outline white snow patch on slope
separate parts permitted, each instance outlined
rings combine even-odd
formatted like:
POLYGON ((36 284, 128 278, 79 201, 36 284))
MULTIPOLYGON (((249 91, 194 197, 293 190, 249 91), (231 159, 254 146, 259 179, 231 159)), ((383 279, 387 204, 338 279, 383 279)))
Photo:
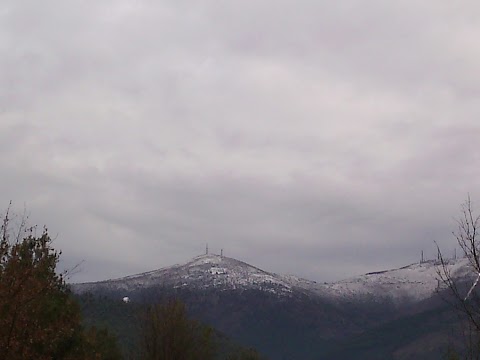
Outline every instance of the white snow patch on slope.
MULTIPOLYGON (((185 264, 179 264, 157 270, 121 278, 93 283, 72 284, 73 291, 81 293, 100 288, 128 291, 162 285, 175 288, 206 289, 230 290, 235 289, 239 290, 252 289, 265 291, 285 296, 299 291, 304 294, 314 294, 322 298, 332 301, 342 300, 351 301, 366 299, 386 299, 397 303, 421 301, 430 297, 436 292, 439 286, 438 277, 439 263, 434 261, 412 264, 399 269, 375 272, 332 283, 318 283, 290 275, 281 275, 270 273, 238 260, 214 254, 197 256, 185 264)), ((447 267, 453 277, 457 278, 474 279, 476 275, 469 265, 466 258, 455 260, 449 260, 447 267)))
MULTIPOLYGON (((343 299, 369 297, 390 299, 394 302, 413 301, 420 301, 430 297, 443 285, 439 280, 438 271, 441 265, 439 262, 431 261, 413 264, 399 269, 375 272, 328 284, 320 285, 316 287, 317 293, 332 298, 338 298, 343 299)), ((448 260, 447 268, 454 278, 473 276, 474 274, 469 266, 467 259, 448 260)))
POLYGON ((161 285, 170 286, 177 288, 186 287, 193 288, 250 289, 257 289, 285 295, 291 293, 292 282, 279 275, 267 272, 238 260, 218 255, 211 254, 199 256, 184 264, 179 264, 153 271, 134 275, 118 279, 108 280, 94 283, 74 284, 73 289, 78 292, 85 292, 98 287, 102 287, 110 289, 122 289, 127 291, 161 285))

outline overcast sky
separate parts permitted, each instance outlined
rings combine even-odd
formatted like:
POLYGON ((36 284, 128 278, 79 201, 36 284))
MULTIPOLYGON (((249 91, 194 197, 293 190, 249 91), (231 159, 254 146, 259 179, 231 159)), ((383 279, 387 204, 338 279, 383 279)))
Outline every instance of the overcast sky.
POLYGON ((11 199, 20 213, 25 205, 33 223, 46 224, 56 238, 53 246, 63 250, 62 267, 70 267, 82 261, 81 270, 71 281, 88 281, 118 277, 171 265, 203 253, 207 242, 212 251, 243 260, 269 271, 294 274, 318 281, 331 281, 371 271, 397 267, 418 261, 422 248, 429 257, 436 255, 434 240, 449 254, 454 252, 453 221, 468 193, 480 204, 480 3, 476 1, 309 1, 209 0, 189 1, 40 1, 2 0, 0 4, 0 208, 6 209, 11 199))

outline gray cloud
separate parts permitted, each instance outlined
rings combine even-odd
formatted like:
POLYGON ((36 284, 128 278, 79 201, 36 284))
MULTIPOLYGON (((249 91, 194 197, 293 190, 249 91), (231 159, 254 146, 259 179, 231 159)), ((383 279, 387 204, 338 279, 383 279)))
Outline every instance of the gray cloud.
POLYGON ((70 267, 83 259, 82 271, 72 280, 93 280, 130 274, 180 262, 203 251, 205 244, 272 271, 295 273, 321 282, 416 261, 422 249, 434 256, 434 239, 450 253, 455 245, 450 234, 459 205, 470 191, 473 199, 478 199, 479 157, 476 140, 480 131, 478 95, 480 53, 475 49, 480 27, 472 16, 480 8, 474 1, 457 4, 369 1, 317 2, 228 2, 126 1, 103 2, 7 1, 0 6, 0 201, 7 205, 10 198, 20 209, 25 202, 34 222, 48 225, 64 253, 64 267, 70 267))

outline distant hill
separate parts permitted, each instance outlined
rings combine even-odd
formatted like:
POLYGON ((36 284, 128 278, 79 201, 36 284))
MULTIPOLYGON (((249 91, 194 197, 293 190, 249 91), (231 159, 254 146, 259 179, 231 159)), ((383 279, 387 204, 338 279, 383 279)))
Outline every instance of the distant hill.
MULTIPOLYGON (((437 264, 433 261, 414 264, 397 269, 375 272, 332 283, 319 283, 296 277, 271 273, 232 258, 211 254, 196 257, 188 262, 144 273, 117 279, 71 285, 74 292, 81 295, 90 294, 96 298, 119 300, 128 295, 133 304, 154 302, 171 297, 178 297, 185 302, 192 316, 214 327, 240 343, 257 348, 274 359, 401 359, 418 358, 427 359, 441 356, 451 341, 458 342, 458 337, 452 329, 456 324, 457 319, 437 294, 443 290, 437 281, 437 264), (407 330, 409 336, 398 336, 407 330), (422 346, 422 342, 429 343, 428 347, 422 346)), ((448 266, 452 275, 469 283, 472 275, 465 259, 451 260, 448 266)))

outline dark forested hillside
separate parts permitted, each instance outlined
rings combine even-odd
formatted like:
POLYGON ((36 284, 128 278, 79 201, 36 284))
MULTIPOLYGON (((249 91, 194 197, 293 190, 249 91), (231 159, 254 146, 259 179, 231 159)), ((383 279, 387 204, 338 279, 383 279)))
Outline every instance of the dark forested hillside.
MULTIPOLYGON (((87 325, 107 326, 117 337, 124 353, 133 356, 136 352, 140 329, 138 313, 144 305, 154 301, 163 301, 173 297, 182 299, 186 305, 190 316, 212 326, 219 331, 215 337, 219 347, 220 357, 240 348, 235 343, 248 347, 256 348, 273 360, 278 359, 360 359, 437 359, 445 354, 449 346, 462 346, 462 339, 458 330, 458 317, 450 308, 441 302, 435 302, 430 305, 434 308, 425 310, 425 306, 415 314, 380 323, 372 322, 362 330, 360 325, 364 315, 356 312, 359 307, 347 314, 341 312, 330 304, 288 299, 280 301, 273 295, 245 291, 239 294, 232 292, 216 293, 212 291, 199 293, 194 291, 173 291, 159 288, 140 291, 133 295, 142 300, 125 303, 121 300, 120 293, 111 292, 107 294, 83 294, 79 298, 87 325)), ((381 313, 377 311, 377 321, 381 313)))
MULTIPOLYGON (((135 353, 139 335, 139 321, 136 314, 144 306, 179 298, 185 305, 190 317, 212 327, 233 341, 243 346, 256 348, 273 360, 290 359, 416 359, 433 359, 441 357, 450 346, 462 347, 457 317, 441 298, 436 288, 435 263, 415 264, 399 269, 368 274, 334 284, 321 285, 305 280, 273 274, 236 260, 215 255, 197 257, 186 264, 121 279, 76 285, 72 288, 77 292, 88 324, 106 326, 118 337, 125 353, 135 353), (126 304, 122 300, 126 295, 131 301, 126 304)), ((451 267, 459 274, 465 274, 463 262, 454 262, 451 267)), ((223 350, 230 346, 223 336, 217 336, 223 350)))

